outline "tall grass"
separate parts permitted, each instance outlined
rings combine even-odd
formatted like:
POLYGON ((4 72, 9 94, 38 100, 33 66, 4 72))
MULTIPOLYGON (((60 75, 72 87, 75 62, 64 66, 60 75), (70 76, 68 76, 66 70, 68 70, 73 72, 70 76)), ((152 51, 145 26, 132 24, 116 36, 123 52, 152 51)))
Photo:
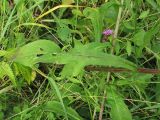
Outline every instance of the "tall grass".
POLYGON ((57 0, 52 1, 40 0, 42 1, 32 0, 7 0, 9 1, 2 0, 0 3, 0 119, 17 120, 27 120, 42 119, 52 120, 56 119, 75 120, 111 120, 147 120, 156 120, 160 119, 159 104, 160 99, 159 84, 159 68, 160 24, 160 2, 157 0, 134 0, 105 0, 107 1, 99 0, 65 0, 61 1, 57 0), (110 30, 111 34, 102 34, 106 30, 110 30))

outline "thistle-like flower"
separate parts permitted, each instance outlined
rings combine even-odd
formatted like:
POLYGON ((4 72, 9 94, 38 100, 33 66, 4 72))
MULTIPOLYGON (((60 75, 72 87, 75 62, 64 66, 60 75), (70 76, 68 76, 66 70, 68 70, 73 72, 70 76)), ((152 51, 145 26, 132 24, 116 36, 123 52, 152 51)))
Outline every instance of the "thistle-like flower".
POLYGON ((103 35, 108 36, 112 34, 114 32, 110 29, 107 29, 103 31, 103 35))

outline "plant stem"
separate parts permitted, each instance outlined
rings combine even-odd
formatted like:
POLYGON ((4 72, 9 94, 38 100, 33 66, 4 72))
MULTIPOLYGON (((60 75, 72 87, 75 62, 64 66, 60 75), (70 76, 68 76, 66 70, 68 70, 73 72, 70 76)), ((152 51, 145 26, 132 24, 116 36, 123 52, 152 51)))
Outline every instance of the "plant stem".
POLYGON ((116 39, 118 34, 120 21, 123 8, 122 10, 122 8, 124 1, 125 0, 121 0, 121 7, 120 5, 117 19, 114 33, 112 42, 112 46, 111 53, 114 54, 114 48, 116 43, 116 39))
POLYGON ((127 69, 119 68, 105 67, 91 66, 86 66, 85 69, 87 71, 94 71, 109 72, 119 73, 122 72, 135 72, 147 74, 160 74, 160 69, 155 69, 143 68, 139 68, 135 71, 132 71, 127 69))
POLYGON ((105 103, 104 105, 106 98, 106 89, 105 89, 103 94, 104 96, 103 100, 102 100, 100 112, 99 116, 99 120, 103 120, 102 119, 103 114, 104 108, 105 103))
MULTIPOLYGON (((114 33, 113 37, 112 42, 111 54, 114 54, 114 48, 116 43, 116 39, 118 34, 119 26, 120 21, 122 12, 122 6, 120 6, 119 9, 118 15, 117 19, 114 33)), ((106 93, 106 89, 104 89, 104 94, 103 95, 104 97, 102 101, 99 115, 99 120, 103 120, 102 119, 104 108, 104 103, 106 100, 106 95, 107 97, 106 93)), ((111 72, 108 72, 107 78, 107 82, 108 84, 110 79, 111 73, 111 72)), ((121 5, 123 5, 124 0, 121 0, 121 5)))
MULTIPOLYGON (((93 71, 108 72, 118 73, 125 72, 131 72, 129 73, 134 72, 135 72, 147 74, 152 74, 157 75, 155 74, 160 74, 160 69, 156 69, 144 68, 136 68, 138 69, 134 71, 123 68, 115 68, 111 67, 99 66, 94 66, 91 65, 87 66, 83 69, 86 71, 93 71)), ((57 68, 61 68, 65 65, 60 64, 58 65, 57 63, 56 66, 57 68)))

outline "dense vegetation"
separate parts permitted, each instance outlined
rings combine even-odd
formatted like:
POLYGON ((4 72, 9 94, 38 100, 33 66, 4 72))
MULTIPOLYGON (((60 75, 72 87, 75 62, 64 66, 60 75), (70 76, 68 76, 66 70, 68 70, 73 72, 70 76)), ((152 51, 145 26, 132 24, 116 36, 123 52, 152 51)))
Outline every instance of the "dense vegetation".
POLYGON ((158 0, 61 0, 0 0, 0 120, 6 119, 7 120, 104 120, 160 120, 160 70, 160 1, 158 0))

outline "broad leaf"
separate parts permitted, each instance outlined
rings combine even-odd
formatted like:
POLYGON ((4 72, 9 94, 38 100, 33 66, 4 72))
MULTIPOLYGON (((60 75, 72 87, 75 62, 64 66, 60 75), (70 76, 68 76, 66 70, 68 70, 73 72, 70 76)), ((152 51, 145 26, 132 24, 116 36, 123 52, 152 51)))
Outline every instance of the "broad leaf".
POLYGON ((18 63, 22 64, 26 66, 32 67, 35 64, 39 62, 50 63, 54 62, 52 58, 56 53, 57 55, 57 52, 60 52, 60 48, 53 42, 48 40, 39 40, 28 44, 24 46, 19 48, 12 57, 12 60, 18 63))

